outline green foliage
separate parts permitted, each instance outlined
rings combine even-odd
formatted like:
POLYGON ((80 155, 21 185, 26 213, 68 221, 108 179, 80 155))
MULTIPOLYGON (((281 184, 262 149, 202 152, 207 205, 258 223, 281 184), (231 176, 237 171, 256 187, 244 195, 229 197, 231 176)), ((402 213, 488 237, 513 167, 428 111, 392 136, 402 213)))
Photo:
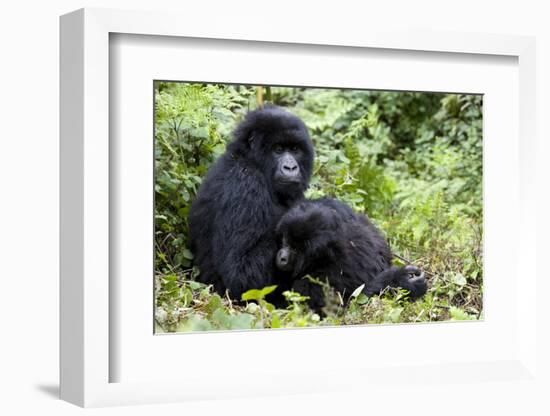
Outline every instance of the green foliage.
POLYGON ((479 319, 482 315, 482 97, 471 95, 272 87, 268 89, 248 86, 171 83, 156 83, 155 88, 155 178, 156 314, 157 330, 162 332, 295 327, 331 325, 479 319), (408 302, 406 290, 387 289, 379 296, 368 297, 356 290, 347 303, 324 282, 311 279, 323 287, 327 305, 322 318, 307 308, 307 297, 295 292, 284 292, 289 307, 277 310, 265 297, 275 287, 257 288, 245 293, 239 304, 212 292, 212 288, 193 281, 199 271, 190 268, 193 256, 188 246, 187 213, 203 177, 212 163, 224 150, 232 130, 248 110, 257 107, 258 96, 285 107, 302 118, 310 130, 316 151, 314 173, 307 197, 332 196, 344 201, 357 211, 367 214, 386 235, 399 264, 409 260, 426 271, 430 288, 426 296, 415 302, 408 302))
POLYGON ((155 225, 156 269, 162 272, 180 272, 189 267, 193 256, 187 245, 188 226, 187 220, 190 204, 194 198, 202 179, 211 163, 223 152, 233 126, 249 108, 249 98, 255 94, 252 87, 222 86, 175 83, 156 83, 155 88, 155 225))
POLYGON ((270 286, 260 289, 252 289, 242 294, 241 299, 245 301, 253 300, 260 301, 264 299, 267 295, 271 293, 275 290, 277 286, 275 284, 274 286, 270 286))

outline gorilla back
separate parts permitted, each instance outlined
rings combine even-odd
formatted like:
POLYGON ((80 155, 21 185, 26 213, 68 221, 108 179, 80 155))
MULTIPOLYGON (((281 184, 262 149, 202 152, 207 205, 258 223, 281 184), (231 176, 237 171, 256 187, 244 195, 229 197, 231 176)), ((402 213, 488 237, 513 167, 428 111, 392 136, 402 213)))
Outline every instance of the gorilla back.
POLYGON ((305 125, 299 118, 277 107, 271 106, 249 112, 234 132, 234 139, 227 147, 226 151, 212 166, 206 176, 191 207, 189 219, 191 249, 195 257, 194 263, 200 268, 199 281, 213 285, 218 293, 223 294, 227 289, 233 298, 238 299, 243 292, 253 288, 258 288, 277 283, 274 261, 277 246, 274 229, 279 219, 288 207, 301 198, 309 183, 313 161, 313 147, 305 125))

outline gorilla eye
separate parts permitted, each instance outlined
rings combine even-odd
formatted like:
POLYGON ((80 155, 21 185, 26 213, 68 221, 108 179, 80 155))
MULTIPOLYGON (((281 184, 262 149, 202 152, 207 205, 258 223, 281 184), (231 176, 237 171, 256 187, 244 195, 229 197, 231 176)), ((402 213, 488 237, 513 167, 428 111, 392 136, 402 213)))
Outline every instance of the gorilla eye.
POLYGON ((283 151, 284 150, 282 145, 278 144, 274 146, 273 149, 276 153, 282 153, 283 151))
POLYGON ((290 148, 291 151, 296 152, 300 149, 299 148, 297 145, 292 145, 290 148))

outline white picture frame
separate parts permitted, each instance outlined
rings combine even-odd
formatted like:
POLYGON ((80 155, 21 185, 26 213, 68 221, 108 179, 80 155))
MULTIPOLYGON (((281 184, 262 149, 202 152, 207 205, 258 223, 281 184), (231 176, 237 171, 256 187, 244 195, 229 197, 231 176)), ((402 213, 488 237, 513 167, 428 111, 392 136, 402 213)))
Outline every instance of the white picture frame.
MULTIPOLYGON (((538 383, 536 358, 536 268, 528 257, 535 245, 535 218, 530 213, 535 211, 534 187, 530 178, 534 177, 535 162, 535 44, 533 38, 501 35, 363 30, 358 33, 351 31, 328 36, 314 28, 305 34, 291 28, 282 32, 268 26, 245 35, 235 34, 230 24, 213 27, 200 26, 176 14, 94 9, 83 9, 61 17, 61 357, 61 398, 84 407, 126 404, 152 403, 221 397, 246 397, 260 395, 331 392, 352 389, 382 392, 398 378, 400 384, 391 388, 410 392, 429 382, 445 383, 445 374, 453 374, 454 379, 447 382, 476 383, 504 380, 520 383, 538 383), (511 304, 511 345, 495 355, 495 360, 485 359, 474 361, 438 358, 436 362, 399 362, 397 366, 349 366, 321 368, 316 374, 308 370, 289 379, 288 373, 259 369, 256 374, 265 376, 261 384, 256 377, 234 377, 231 384, 201 378, 164 381, 113 381, 112 368, 121 357, 112 349, 111 315, 119 306, 113 304, 111 274, 113 261, 110 257, 110 229, 113 225, 110 209, 110 173, 116 170, 110 155, 110 74, 109 69, 110 35, 120 34, 277 43, 283 51, 286 45, 331 45, 335 48, 418 51, 446 54, 467 54, 474 61, 477 55, 500 55, 517 59, 519 92, 518 123, 519 152, 517 156, 517 188, 511 192, 517 223, 512 249, 514 269, 509 271, 507 278, 516 283, 521 268, 522 286, 518 285, 511 304)), ((306 342, 343 336, 332 329, 292 331, 292 342, 306 342)), ((266 344, 266 331, 239 334, 232 341, 257 340, 259 346, 266 344)), ((414 335, 417 326, 399 326, 393 336, 414 335)), ((200 334, 218 344, 229 334, 200 334)), ((346 337, 359 337, 366 329, 358 327, 346 332, 346 337)), ((223 372, 224 361, 211 360, 209 365, 223 372)), ((176 342, 174 337, 164 336, 161 342, 165 345, 176 342)), ((285 336, 282 331, 275 331, 279 344, 285 336)), ((498 296, 500 288, 493 286, 493 296, 498 296)), ((390 337, 378 347, 384 349, 390 337)))

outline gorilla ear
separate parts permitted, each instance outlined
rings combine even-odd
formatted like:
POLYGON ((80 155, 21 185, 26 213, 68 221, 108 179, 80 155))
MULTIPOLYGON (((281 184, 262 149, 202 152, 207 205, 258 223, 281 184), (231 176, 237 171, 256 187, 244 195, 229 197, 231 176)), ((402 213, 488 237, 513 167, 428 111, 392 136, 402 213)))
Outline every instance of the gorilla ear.
POLYGON ((227 148, 229 151, 239 155, 240 156, 245 156, 250 150, 255 139, 256 132, 244 123, 237 127, 233 134, 235 139, 230 143, 229 143, 227 148))

